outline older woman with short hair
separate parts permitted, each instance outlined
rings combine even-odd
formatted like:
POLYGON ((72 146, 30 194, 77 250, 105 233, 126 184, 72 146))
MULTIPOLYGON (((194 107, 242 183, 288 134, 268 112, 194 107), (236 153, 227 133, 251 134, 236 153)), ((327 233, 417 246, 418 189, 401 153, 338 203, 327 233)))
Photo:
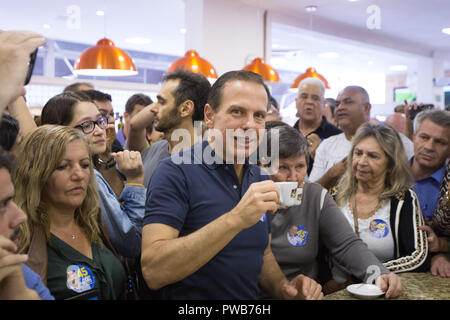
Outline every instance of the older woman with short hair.
POLYGON ((375 278, 382 290, 386 292, 386 297, 396 297, 402 292, 402 286, 399 277, 389 272, 361 240, 354 233, 349 224, 343 216, 332 197, 323 187, 318 184, 305 181, 308 163, 308 144, 303 135, 295 129, 281 122, 266 122, 268 155, 271 160, 270 167, 270 178, 276 182, 296 181, 303 190, 301 203, 287 208, 279 209, 275 214, 271 223, 271 230, 272 236, 271 249, 281 268, 286 277, 290 279, 300 274, 310 277, 323 284, 330 279, 326 252, 348 268, 355 277, 362 281, 369 281, 370 276, 368 268, 374 265, 378 267, 379 276, 375 278), (279 139, 279 148, 278 152, 270 150, 272 139, 277 135, 279 139))
MULTIPOLYGON (((335 191, 335 199, 343 214, 350 224, 356 235, 366 243, 368 247, 391 272, 420 271, 428 271, 430 259, 428 249, 426 233, 418 228, 424 224, 417 196, 412 189, 414 182, 409 164, 408 164, 400 137, 394 129, 388 126, 365 123, 357 130, 352 142, 352 148, 348 157, 347 168, 335 191)), ((333 270, 335 281, 342 282, 348 279, 348 273, 337 262, 333 270)))

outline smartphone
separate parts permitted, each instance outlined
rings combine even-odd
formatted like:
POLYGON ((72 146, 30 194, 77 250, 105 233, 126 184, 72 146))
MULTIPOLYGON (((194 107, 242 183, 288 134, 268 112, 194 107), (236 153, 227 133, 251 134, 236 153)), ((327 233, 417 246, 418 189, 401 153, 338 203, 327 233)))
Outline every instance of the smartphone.
POLYGON ((432 104, 422 104, 417 106, 417 109, 415 109, 411 106, 409 110, 409 116, 411 120, 414 120, 415 117, 418 113, 427 109, 433 109, 434 107, 434 105, 432 104))
POLYGON ((25 79, 24 86, 26 86, 29 82, 31 78, 36 60, 38 49, 38 47, 35 51, 30 54, 30 59, 28 67, 28 71, 25 79))

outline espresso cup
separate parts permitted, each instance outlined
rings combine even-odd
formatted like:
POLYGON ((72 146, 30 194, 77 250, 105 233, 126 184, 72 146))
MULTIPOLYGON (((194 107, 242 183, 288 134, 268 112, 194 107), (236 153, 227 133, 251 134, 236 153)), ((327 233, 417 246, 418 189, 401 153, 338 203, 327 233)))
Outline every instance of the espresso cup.
POLYGON ((275 182, 275 183, 278 187, 280 191, 280 205, 283 206, 288 207, 296 205, 299 205, 301 202, 302 192, 302 188, 298 188, 298 183, 296 182, 275 182))

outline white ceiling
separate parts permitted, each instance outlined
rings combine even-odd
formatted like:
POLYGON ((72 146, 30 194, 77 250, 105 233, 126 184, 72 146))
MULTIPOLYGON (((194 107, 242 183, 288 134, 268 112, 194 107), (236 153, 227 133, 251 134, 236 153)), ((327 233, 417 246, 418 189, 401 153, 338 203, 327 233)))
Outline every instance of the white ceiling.
POLYGON ((240 0, 244 3, 294 16, 300 20, 306 20, 306 24, 309 25, 309 14, 305 10, 305 6, 316 5, 318 10, 314 13, 314 24, 323 24, 328 23, 337 33, 345 28, 351 28, 353 34, 363 37, 372 37, 376 36, 386 43, 398 42, 418 46, 419 52, 426 52, 430 54, 435 50, 446 50, 450 52, 450 37, 442 33, 441 28, 450 27, 450 0, 359 0, 355 2, 344 0, 240 0), (379 7, 381 19, 381 29, 374 31, 367 30, 366 22, 370 15, 366 9, 373 4, 379 7))
MULTIPOLYGON (((362 61, 367 64, 370 59, 384 61, 385 67, 389 64, 412 63, 415 55, 430 57, 438 51, 450 58, 450 36, 442 33, 441 28, 450 27, 450 0, 360 0, 356 2, 345 0, 223 0, 227 1, 239 1, 250 6, 254 6, 272 13, 291 17, 297 27, 287 26, 277 23, 272 31, 272 44, 278 45, 272 57, 280 57, 283 51, 288 51, 292 68, 295 69, 295 56, 294 51, 299 50, 298 59, 304 59, 325 51, 340 51, 342 57, 346 57, 340 64, 362 61), (381 30, 369 30, 366 25, 369 15, 366 11, 370 5, 376 5, 380 8, 381 20, 381 30), (311 25, 311 15, 304 10, 307 5, 315 5, 319 8, 314 14, 311 25), (374 45, 383 45, 394 50, 374 50, 374 45), (339 36, 352 39, 352 41, 337 40, 339 36), (313 32, 299 32, 299 27, 313 32), (329 37, 323 37, 318 33, 328 33, 329 37)), ((106 35, 120 48, 182 56, 185 52, 184 34, 179 31, 185 26, 184 0, 130 0, 126 1, 112 0, 0 0, 0 29, 26 29, 38 32, 49 38, 91 44, 106 35), (71 29, 67 27, 68 15, 67 8, 72 5, 77 5, 81 10, 79 29, 71 29), (126 38, 136 36, 150 38, 152 43, 144 45, 133 45, 126 42, 126 38), (96 15, 96 10, 104 10, 106 14, 102 17, 96 15), (50 25, 49 29, 44 28, 44 24, 50 25)))
POLYGON ((23 29, 35 31, 49 38, 94 45, 100 38, 105 36, 109 38, 118 46, 125 49, 176 55, 184 55, 184 35, 179 30, 185 26, 184 0, 130 0, 126 1, 116 0, 0 0, 0 29, 23 29), (79 28, 68 28, 68 22, 76 25, 75 21, 67 11, 72 4, 80 8, 79 28), (130 37, 144 37, 152 40, 151 44, 141 45, 128 44, 125 40, 130 37), (104 10, 105 16, 96 15, 96 10, 104 10), (44 24, 50 25, 50 29, 45 29, 44 24))

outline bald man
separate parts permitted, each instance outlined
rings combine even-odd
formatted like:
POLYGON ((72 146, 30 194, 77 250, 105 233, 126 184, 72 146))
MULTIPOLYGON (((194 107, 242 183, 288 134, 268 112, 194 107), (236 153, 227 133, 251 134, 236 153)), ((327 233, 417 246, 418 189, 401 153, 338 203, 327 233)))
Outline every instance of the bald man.
POLYGON ((389 125, 393 128, 398 132, 404 134, 405 132, 405 118, 404 114, 398 113, 397 112, 395 113, 390 115, 386 118, 385 123, 389 125))
MULTIPOLYGON (((370 121, 370 116, 371 106, 369 96, 367 92, 364 88, 357 86, 348 86, 341 91, 336 100, 335 118, 339 127, 343 130, 343 133, 325 139, 319 146, 316 151, 313 168, 309 177, 310 181, 319 183, 324 187, 328 189, 336 185, 339 179, 345 171, 346 167, 346 159, 351 149, 352 145, 351 141, 357 130, 363 123, 370 121)), ((414 150, 412 142, 402 134, 400 134, 406 153, 408 159, 414 155, 414 150)))

